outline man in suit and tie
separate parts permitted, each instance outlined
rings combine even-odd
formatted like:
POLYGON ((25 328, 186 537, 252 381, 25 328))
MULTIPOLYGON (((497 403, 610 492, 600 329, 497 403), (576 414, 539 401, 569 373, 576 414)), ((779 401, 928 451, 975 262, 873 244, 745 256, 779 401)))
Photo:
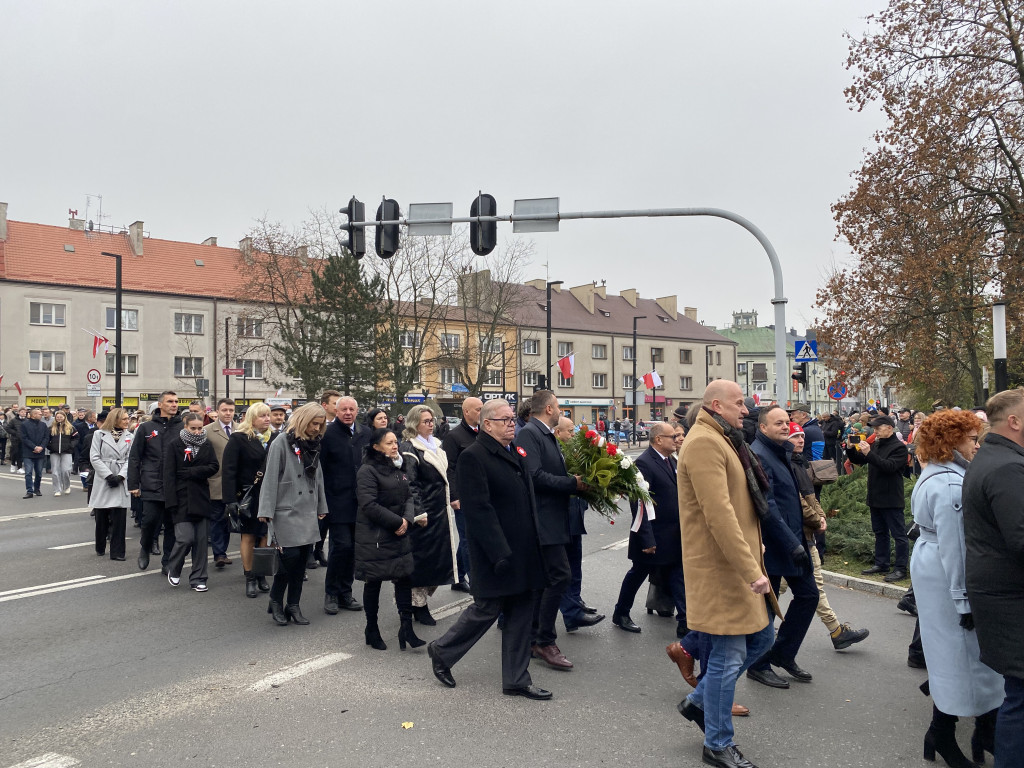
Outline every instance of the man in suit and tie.
POLYGON ((235 401, 229 398, 222 398, 217 402, 216 413, 217 418, 204 428, 210 443, 214 450, 219 467, 217 473, 208 479, 212 513, 209 528, 210 543, 213 551, 216 568, 221 569, 233 562, 227 557, 227 550, 230 540, 230 530, 225 510, 225 503, 222 497, 222 480, 223 454, 234 425, 235 401))
POLYGON ((650 485, 653 504, 631 502, 633 524, 630 531, 628 553, 632 565, 623 580, 611 622, 627 632, 639 633, 641 629, 629 616, 637 592, 647 578, 652 575, 671 595, 676 607, 680 632, 685 635, 686 613, 676 475, 676 463, 672 456, 675 449, 674 425, 662 422, 654 422, 649 426, 650 446, 636 459, 636 466, 650 485))
POLYGON ((356 424, 357 402, 353 397, 340 397, 336 402, 336 418, 327 428, 321 443, 321 456, 328 513, 326 519, 329 538, 324 606, 325 613, 335 615, 342 609, 360 611, 363 605, 352 596, 352 585, 354 577, 354 538, 357 508, 356 493, 356 473, 361 464, 363 450, 369 438, 368 428, 356 424))
POLYGON ((569 476, 554 433, 561 416, 556 396, 549 390, 539 390, 531 397, 531 418, 519 434, 517 442, 524 449, 534 488, 540 532, 541 549, 549 585, 543 592, 535 612, 536 626, 533 655, 554 668, 568 670, 574 666, 555 645, 557 637, 555 625, 562 597, 571 582, 571 571, 566 547, 570 542, 569 507, 572 494, 585 487, 580 476, 569 476))

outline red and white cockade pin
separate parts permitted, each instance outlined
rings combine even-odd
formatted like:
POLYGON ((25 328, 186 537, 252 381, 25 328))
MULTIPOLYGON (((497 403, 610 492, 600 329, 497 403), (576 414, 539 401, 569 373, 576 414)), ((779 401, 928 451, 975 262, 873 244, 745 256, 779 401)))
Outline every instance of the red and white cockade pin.
POLYGON ((520 446, 517 446, 517 451, 521 456, 525 458, 527 456, 527 452, 520 446))

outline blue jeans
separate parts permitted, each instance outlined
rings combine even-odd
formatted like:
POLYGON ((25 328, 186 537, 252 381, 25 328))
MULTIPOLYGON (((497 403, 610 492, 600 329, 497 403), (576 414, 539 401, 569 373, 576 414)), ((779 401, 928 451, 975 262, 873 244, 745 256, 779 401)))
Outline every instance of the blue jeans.
POLYGON ((994 764, 995 768, 1009 768, 1019 764, 1020 757, 1024 752, 1024 679, 1006 675, 1005 680, 1005 691, 1006 697, 998 712, 995 739, 995 755, 994 764))
POLYGON ((226 513, 226 506, 223 500, 211 500, 212 515, 209 521, 209 543, 213 551, 214 557, 225 557, 230 543, 230 528, 226 513))
POLYGON ((46 457, 42 453, 24 457, 25 480, 26 492, 29 493, 33 492, 38 493, 40 490, 40 486, 46 460, 46 457))
POLYGON ((768 623, 763 630, 749 635, 710 635, 711 649, 707 659, 707 670, 697 687, 686 699, 705 712, 705 746, 717 752, 733 744, 733 728, 731 712, 737 679, 748 667, 771 647, 774 637, 773 623, 768 623))

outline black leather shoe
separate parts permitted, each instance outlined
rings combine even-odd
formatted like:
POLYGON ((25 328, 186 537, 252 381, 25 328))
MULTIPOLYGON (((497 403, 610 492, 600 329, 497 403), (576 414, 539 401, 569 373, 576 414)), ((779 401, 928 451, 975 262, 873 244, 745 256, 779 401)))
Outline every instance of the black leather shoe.
POLYGON ((703 747, 702 758, 702 762, 709 765, 718 766, 722 768, 758 768, 752 763, 746 759, 734 745, 731 745, 722 750, 712 750, 706 746, 703 747))
POLYGON ((883 582, 892 583, 906 579, 908 575, 905 569, 896 568, 891 573, 884 577, 883 582))
POLYGON ((517 688, 503 689, 503 694, 509 696, 522 696, 532 700, 549 700, 553 697, 551 692, 536 686, 531 685, 525 687, 517 688))
POLYGON ((628 632, 635 633, 639 633, 642 631, 640 627, 634 623, 632 619, 628 615, 622 616, 612 616, 612 623, 616 626, 628 632))
POLYGON ((306 562, 305 567, 307 570, 311 570, 316 569, 320 566, 316 558, 311 551, 306 562))
POLYGON ((456 583, 451 586, 452 591, 456 591, 469 593, 470 591, 469 585, 467 579, 463 579, 456 583))
POLYGON ((778 676, 771 668, 763 670, 748 669, 746 673, 747 678, 751 679, 770 687, 782 689, 788 689, 790 686, 789 682, 778 676))
POLYGON ((138 566, 140 570, 145 570, 148 568, 150 560, 150 554, 146 549, 141 549, 138 558, 138 566))
POLYGON ((705 715, 704 711, 684 698, 677 706, 677 710, 685 719, 689 720, 698 726, 703 733, 705 730, 705 715))
POLYGON ((888 567, 884 567, 876 565, 871 567, 863 570, 861 572, 862 575, 868 575, 888 573, 890 569, 888 567))
POLYGON ((452 688, 456 687, 456 682, 453 677, 450 669, 437 655, 433 641, 427 647, 427 653, 431 660, 433 673, 440 682, 447 687, 452 688))
POLYGON ((567 632, 574 632, 583 627, 591 627, 603 621, 606 617, 604 614, 592 614, 594 615, 583 614, 577 622, 567 623, 565 625, 567 632))
POLYGON ((351 597, 347 599, 342 599, 338 601, 339 607, 350 611, 363 611, 363 605, 358 601, 351 597))
POLYGON ((285 606, 285 612, 289 620, 293 622, 297 625, 309 625, 311 622, 302 615, 299 605, 294 604, 285 606))
POLYGON ((787 661, 772 657, 769 662, 774 665, 782 668, 795 679, 801 682, 811 682, 813 678, 811 673, 807 672, 800 667, 795 660, 787 661))
POLYGON ((904 595, 898 602, 896 607, 900 610, 907 612, 916 617, 918 614, 916 603, 909 595, 904 595))
POLYGON ((159 545, 155 540, 154 543, 151 545, 150 554, 155 555, 161 555, 161 550, 159 545))
POLYGON ((580 603, 581 608, 585 614, 594 614, 598 613, 598 609, 587 604, 581 600, 580 603))
POLYGON ((324 604, 324 613, 331 615, 336 615, 339 611, 339 605, 338 600, 335 596, 329 595, 325 595, 324 604))
POLYGON ((34 498, 34 493, 30 492, 27 492, 23 497, 23 499, 30 499, 34 498))
POLYGON ((326 568, 328 565, 328 560, 324 553, 322 549, 314 551, 314 557, 320 566, 326 568))

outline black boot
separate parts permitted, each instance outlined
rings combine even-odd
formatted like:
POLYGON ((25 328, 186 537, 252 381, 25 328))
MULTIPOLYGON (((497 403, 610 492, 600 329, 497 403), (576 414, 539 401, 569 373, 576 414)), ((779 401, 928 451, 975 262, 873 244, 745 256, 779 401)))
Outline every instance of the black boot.
POLYGON ((372 621, 368 619, 367 625, 364 632, 366 644, 377 650, 383 651, 387 649, 386 643, 382 639, 377 622, 375 617, 372 621))
POLYGON ((405 650, 407 644, 413 648, 424 646, 426 641, 417 637, 413 628, 412 617, 412 613, 402 613, 401 620, 398 636, 400 650, 405 650))
POLYGON ((955 731, 957 717, 943 713, 933 706, 933 714, 932 721, 924 740, 924 759, 934 762, 937 752, 951 768, 976 768, 975 763, 971 762, 962 752, 956 740, 955 731))
POLYGON ((414 606, 412 609, 413 616, 417 622, 427 626, 436 626, 436 621, 432 616, 427 605, 423 606, 414 606))
POLYGON ((976 763, 984 763, 984 751, 994 755, 994 740, 998 708, 997 708, 975 718, 975 729, 971 739, 972 757, 976 763))
POLYGON ((288 618, 297 625, 309 625, 310 621, 304 617, 298 604, 290 604, 285 608, 288 618))
POLYGON ((286 615, 280 602, 277 602, 271 599, 268 606, 267 612, 273 615, 274 622, 283 627, 288 624, 288 616, 286 615))
POLYGON ((256 598, 257 596, 256 577, 249 571, 244 571, 245 581, 245 594, 247 598, 256 598))
POLYGON ((256 584, 259 592, 265 593, 270 591, 270 587, 267 582, 265 577, 261 575, 256 575, 256 584))

